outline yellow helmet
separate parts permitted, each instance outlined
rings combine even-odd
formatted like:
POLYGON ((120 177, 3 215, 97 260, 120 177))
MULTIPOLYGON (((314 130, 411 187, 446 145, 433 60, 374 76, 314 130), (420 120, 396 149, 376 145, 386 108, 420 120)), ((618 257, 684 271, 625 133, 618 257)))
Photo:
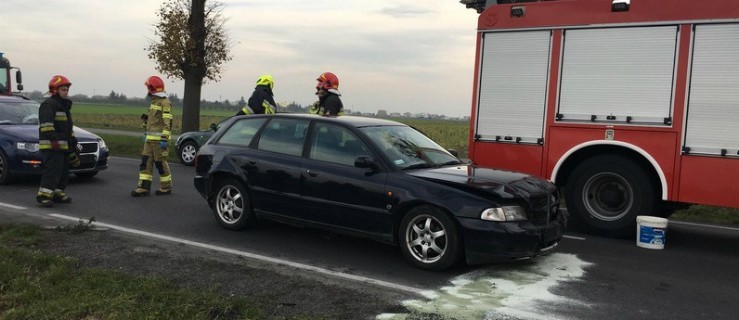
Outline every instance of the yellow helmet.
POLYGON ((256 83, 256 85, 267 85, 271 90, 274 86, 274 84, 273 77, 270 75, 266 75, 266 74, 259 77, 256 83))

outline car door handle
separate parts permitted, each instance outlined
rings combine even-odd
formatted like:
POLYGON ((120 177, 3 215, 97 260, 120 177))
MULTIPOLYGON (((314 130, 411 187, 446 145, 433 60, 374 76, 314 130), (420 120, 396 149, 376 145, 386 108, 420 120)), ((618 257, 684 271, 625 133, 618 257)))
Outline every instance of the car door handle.
POLYGON ((316 177, 317 175, 317 173, 313 172, 309 171, 311 170, 306 170, 306 173, 311 177, 316 177))

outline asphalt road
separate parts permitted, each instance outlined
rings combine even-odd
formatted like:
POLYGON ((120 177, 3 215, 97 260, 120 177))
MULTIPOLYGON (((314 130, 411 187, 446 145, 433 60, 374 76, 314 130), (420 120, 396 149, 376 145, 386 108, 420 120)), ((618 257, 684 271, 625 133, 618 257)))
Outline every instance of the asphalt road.
POLYGON ((127 229, 110 232, 146 232, 165 241, 181 241, 230 254, 242 254, 252 258, 264 258, 313 272, 319 272, 353 281, 363 281, 397 290, 417 292, 420 299, 406 302, 413 308, 468 319, 735 319, 739 312, 739 230, 670 223, 665 250, 653 250, 636 247, 634 239, 606 239, 569 232, 554 254, 532 260, 475 267, 461 266, 446 272, 428 272, 409 267, 396 247, 369 241, 273 223, 263 223, 251 230, 235 232, 222 229, 192 184, 194 168, 172 163, 174 190, 173 195, 133 198, 128 194, 135 186, 138 175, 138 159, 112 158, 109 169, 88 180, 73 178, 67 190, 74 202, 49 209, 37 207, 34 199, 38 186, 38 180, 21 181, 0 188, 0 211, 11 214, 54 215, 58 217, 93 218, 99 223, 127 229))

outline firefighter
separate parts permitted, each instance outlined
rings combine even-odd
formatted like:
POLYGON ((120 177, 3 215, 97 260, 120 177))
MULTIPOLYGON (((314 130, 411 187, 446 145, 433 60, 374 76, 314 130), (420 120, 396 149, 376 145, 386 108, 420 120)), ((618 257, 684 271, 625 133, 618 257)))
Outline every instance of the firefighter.
POLYGON ((63 75, 56 75, 51 78, 48 85, 50 97, 45 100, 39 107, 39 147, 42 157, 42 177, 36 199, 42 207, 51 207, 56 203, 70 203, 72 199, 66 195, 65 191, 70 173, 70 167, 80 167, 79 153, 80 148, 73 132, 73 123, 71 113, 72 102, 68 97, 71 82, 63 75))
POLYGON ((152 76, 147 79, 145 83, 151 102, 147 116, 141 115, 146 129, 143 149, 137 188, 131 192, 132 196, 136 197, 149 195, 153 178, 153 169, 156 168, 159 174, 160 187, 156 190, 155 195, 168 195, 172 193, 172 179, 170 170, 167 161, 169 141, 171 136, 172 120, 172 106, 165 91, 163 80, 157 76, 152 76))
POLYGON ((276 104, 273 97, 273 93, 274 81, 272 75, 262 75, 257 79, 256 86, 252 94, 248 100, 247 105, 242 108, 236 115, 267 114, 276 114, 276 104))
POLYGON ((316 85, 316 95, 320 98, 309 108, 309 113, 326 116, 332 116, 343 115, 343 104, 340 98, 341 94, 338 90, 339 84, 339 80, 337 76, 330 72, 324 72, 317 79, 318 83, 316 85))

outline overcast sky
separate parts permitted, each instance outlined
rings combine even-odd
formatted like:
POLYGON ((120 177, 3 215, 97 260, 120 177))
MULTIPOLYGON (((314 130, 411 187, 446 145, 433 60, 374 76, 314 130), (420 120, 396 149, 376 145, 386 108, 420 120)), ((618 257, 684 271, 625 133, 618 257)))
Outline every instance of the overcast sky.
MULTIPOLYGON (((390 112, 434 113, 455 116, 469 115, 470 110, 477 13, 454 0, 403 1, 399 0, 225 0, 222 14, 227 18, 226 27, 233 45, 231 52, 233 59, 225 64, 220 82, 205 83, 202 94, 204 99, 238 101, 242 96, 248 98, 258 77, 266 72, 275 78, 275 98, 278 103, 294 101, 305 106, 315 101, 314 89, 316 76, 325 71, 335 72, 340 80, 340 89, 345 108, 370 113, 384 108, 390 112)), ((147 0, 124 1, 118 0, 4 0, 0 14, 0 51, 23 71, 25 91, 45 91, 49 79, 55 74, 66 75, 73 84, 71 94, 106 95, 113 91, 132 97, 142 97, 146 94, 143 83, 148 76, 157 74, 154 62, 147 57, 146 47, 155 39, 154 26, 161 1, 147 0)), ((183 97, 183 80, 166 79, 167 91, 183 97)))

